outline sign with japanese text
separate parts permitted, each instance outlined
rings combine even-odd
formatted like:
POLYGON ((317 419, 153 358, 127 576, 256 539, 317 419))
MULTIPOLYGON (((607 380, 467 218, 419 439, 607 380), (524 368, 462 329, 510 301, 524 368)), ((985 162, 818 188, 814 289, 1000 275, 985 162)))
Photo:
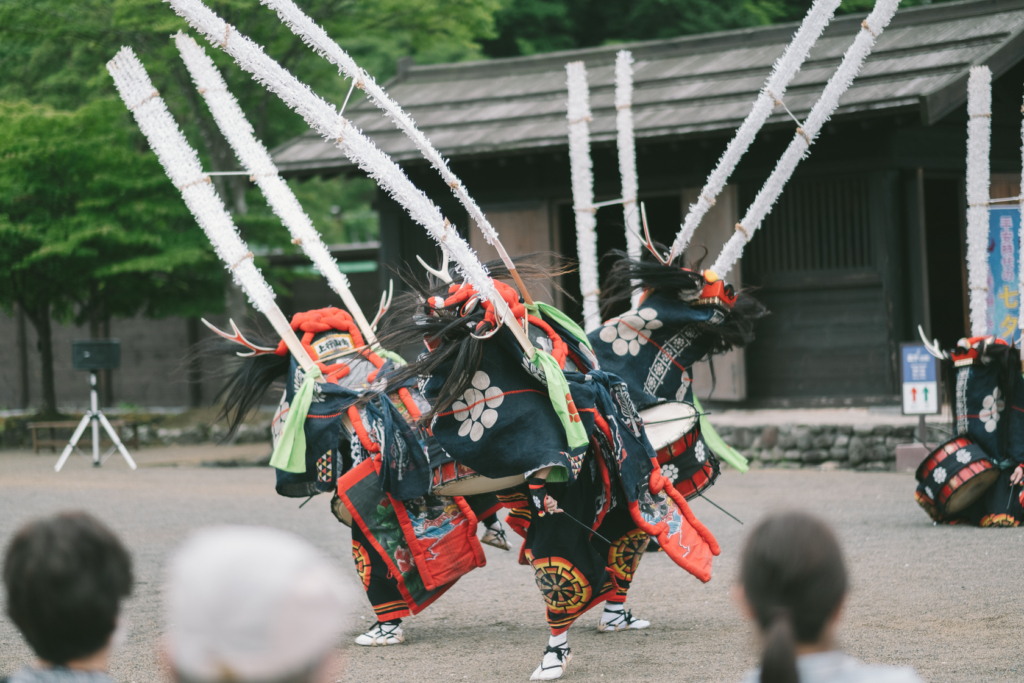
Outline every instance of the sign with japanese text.
POLYGON ((901 349, 902 413, 908 415, 938 414, 939 410, 937 359, 929 353, 924 345, 919 343, 903 343, 901 349))
POLYGON ((1018 206, 1003 208, 990 208, 989 215, 988 266, 987 325, 990 333, 1012 345, 1016 345, 1020 338, 1020 331, 1018 327, 1019 295, 1018 288, 1020 211, 1018 206))

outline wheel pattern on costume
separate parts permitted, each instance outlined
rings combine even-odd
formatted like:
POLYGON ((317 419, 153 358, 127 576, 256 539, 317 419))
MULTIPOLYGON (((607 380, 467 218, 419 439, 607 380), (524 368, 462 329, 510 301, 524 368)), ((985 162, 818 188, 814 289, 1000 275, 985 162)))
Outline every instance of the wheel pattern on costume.
POLYGON ((549 612, 557 614, 574 614, 584 608, 590 601, 593 591, 591 586, 582 572, 573 564, 564 558, 556 557, 535 558, 531 563, 535 572, 535 579, 547 605, 549 612))
POLYGON ((634 529, 621 537, 610 546, 608 553, 608 566, 612 573, 619 579, 631 581, 649 541, 649 536, 639 529, 634 529))
POLYGON ((983 516, 979 522, 979 526, 984 528, 993 527, 1016 527, 1020 526, 1020 522, 1011 514, 997 513, 983 516))
POLYGON ((368 589, 370 584, 371 576, 370 557, 364 546, 356 540, 352 540, 352 553, 357 572, 363 585, 364 590, 368 589))

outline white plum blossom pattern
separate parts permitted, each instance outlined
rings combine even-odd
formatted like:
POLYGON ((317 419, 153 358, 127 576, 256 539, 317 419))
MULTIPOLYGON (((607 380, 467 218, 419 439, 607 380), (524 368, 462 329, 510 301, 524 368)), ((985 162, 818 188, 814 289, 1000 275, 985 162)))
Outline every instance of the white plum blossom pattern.
POLYGON ((947 473, 944 467, 939 466, 934 469, 933 473, 933 477, 936 483, 941 484, 945 481, 947 477, 947 473))
POLYGON ((612 349, 616 355, 621 356, 628 354, 635 356, 639 354, 640 348, 648 342, 649 332, 662 327, 663 323, 657 319, 657 311, 652 308, 645 308, 633 313, 627 314, 615 319, 609 320, 601 329, 599 336, 601 340, 612 345, 612 349))
POLYGON ((678 468, 675 464, 668 463, 661 465, 661 474, 670 480, 670 481, 675 482, 679 474, 678 468))
POLYGON ((486 428, 493 426, 497 420, 499 414, 495 409, 501 405, 504 399, 502 389, 490 385, 490 379, 486 372, 477 371, 471 381, 471 386, 464 393, 461 398, 453 403, 454 418, 462 423, 458 432, 459 437, 469 436, 471 440, 475 442, 481 439, 486 428))
POLYGON ((966 448, 962 448, 956 452, 956 458, 958 462, 962 464, 968 464, 971 460, 971 454, 966 448))
POLYGON ((925 491, 928 496, 930 499, 934 499, 934 495, 930 487, 926 486, 925 487, 925 491))
POLYGON ((983 400, 983 409, 979 412, 979 417, 983 422, 986 431, 991 433, 996 430, 1004 404, 999 391, 998 387, 994 389, 992 394, 987 396, 983 400))
POLYGON ((702 440, 698 440, 695 445, 695 449, 694 450, 696 459, 701 463, 705 462, 706 456, 705 444, 702 440))

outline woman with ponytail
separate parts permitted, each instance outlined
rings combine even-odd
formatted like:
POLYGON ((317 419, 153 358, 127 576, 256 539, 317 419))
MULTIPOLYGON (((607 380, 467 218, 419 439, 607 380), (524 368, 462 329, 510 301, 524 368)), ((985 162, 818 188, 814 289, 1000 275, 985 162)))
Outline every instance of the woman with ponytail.
POLYGON ((911 668, 868 665, 850 657, 837 648, 835 633, 848 587, 848 576, 839 544, 828 526, 813 516, 798 511, 772 515, 760 524, 749 536, 742 556, 737 598, 744 612, 757 625, 763 645, 761 668, 748 674, 743 683, 921 683, 920 679, 911 668))

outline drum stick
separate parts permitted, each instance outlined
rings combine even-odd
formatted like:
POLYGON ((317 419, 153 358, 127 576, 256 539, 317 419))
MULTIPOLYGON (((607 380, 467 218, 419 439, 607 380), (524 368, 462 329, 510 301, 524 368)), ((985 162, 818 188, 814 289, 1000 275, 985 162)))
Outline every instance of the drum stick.
POLYGON ((592 533, 610 545, 612 545, 612 542, 589 526, 578 520, 572 516, 567 513, 564 510, 559 513, 553 513, 556 514, 563 514, 567 517, 592 533))
POLYGON ((715 503, 706 497, 703 493, 697 494, 703 499, 736 521, 742 525, 745 524, 739 519, 720 506, 715 503))
MULTIPOLYGON (((687 418, 673 418, 665 420, 651 421, 645 420, 643 425, 650 425, 665 424, 679 421, 687 418)), ((700 417, 712 414, 714 414, 710 412, 704 412, 700 413, 695 413, 692 417, 700 417)))

